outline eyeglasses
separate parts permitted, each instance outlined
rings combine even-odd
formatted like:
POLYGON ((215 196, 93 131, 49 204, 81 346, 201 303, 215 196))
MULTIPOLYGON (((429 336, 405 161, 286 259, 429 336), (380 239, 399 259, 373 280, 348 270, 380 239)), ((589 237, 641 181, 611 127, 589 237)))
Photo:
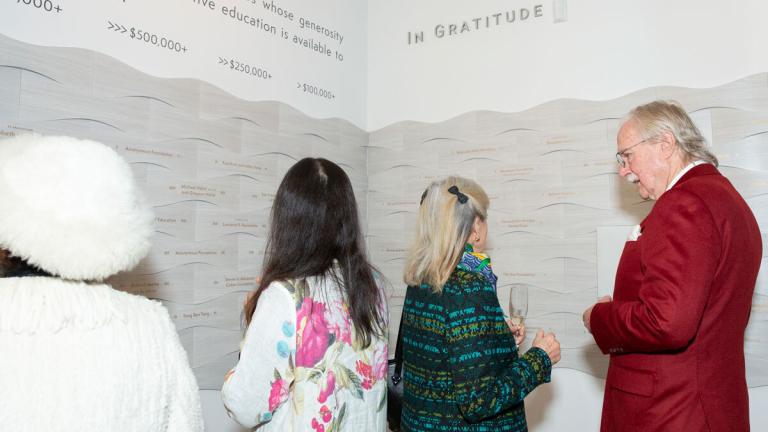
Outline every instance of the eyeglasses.
POLYGON ((627 154, 628 151, 637 146, 647 141, 651 138, 647 138, 632 145, 619 152, 616 153, 616 159, 618 163, 622 168, 626 167, 627 162, 630 162, 630 158, 631 154, 627 154))

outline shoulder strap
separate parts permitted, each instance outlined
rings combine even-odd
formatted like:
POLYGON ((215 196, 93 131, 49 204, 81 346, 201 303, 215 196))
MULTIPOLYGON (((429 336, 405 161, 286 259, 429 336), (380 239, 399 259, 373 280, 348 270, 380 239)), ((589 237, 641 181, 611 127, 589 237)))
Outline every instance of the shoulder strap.
MULTIPOLYGON (((403 349, 402 344, 403 315, 401 315, 399 326, 394 359, 395 363, 395 367, 394 372, 391 378, 393 383, 393 384, 397 385, 402 379, 401 374, 403 362, 402 349, 403 349)), ((404 307, 403 310, 404 313, 404 307)))

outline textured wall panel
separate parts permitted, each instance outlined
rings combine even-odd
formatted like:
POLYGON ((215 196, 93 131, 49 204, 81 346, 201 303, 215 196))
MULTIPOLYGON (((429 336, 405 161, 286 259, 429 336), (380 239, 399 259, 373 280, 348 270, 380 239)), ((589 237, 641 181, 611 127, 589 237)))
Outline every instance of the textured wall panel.
POLYGON ((114 287, 162 301, 176 324, 201 388, 218 389, 227 370, 235 364, 241 336, 241 310, 245 294, 254 289, 263 256, 269 213, 277 186, 288 168, 304 156, 323 156, 340 164, 349 174, 365 217, 367 180, 366 155, 367 133, 344 121, 313 119, 279 102, 245 102, 207 83, 186 79, 162 79, 145 75, 110 57, 80 49, 36 47, 0 36, 0 134, 7 135, 29 131, 94 139, 113 147, 129 161, 156 215, 156 232, 149 256, 132 271, 111 278, 114 287))
MULTIPOLYGON (((634 106, 657 98, 679 99, 701 127, 721 161, 721 171, 728 176, 752 208, 764 233, 768 233, 768 74, 755 75, 712 89, 650 88, 608 101, 556 100, 519 113, 471 112, 440 123, 402 122, 368 133, 338 119, 313 119, 280 102, 245 102, 207 83, 184 79, 158 79, 138 72, 109 57, 78 49, 40 48, 0 37, 0 133, 6 135, 30 130, 96 139, 112 146, 129 160, 155 211, 157 232, 150 256, 135 270, 111 279, 117 288, 161 300, 171 312, 202 388, 219 388, 223 374, 236 362, 241 300, 252 289, 260 268, 270 206, 279 181, 291 165, 304 156, 321 156, 338 162, 349 174, 362 211, 371 259, 391 283, 393 297, 389 314, 394 329, 399 321, 404 287, 402 281, 403 263, 415 226, 419 197, 428 182, 451 173, 477 179, 491 196, 489 248, 499 280, 499 301, 506 307, 511 285, 529 286, 529 336, 538 328, 553 329, 562 341, 563 359, 559 366, 603 377, 608 363, 581 325, 581 312, 598 296, 597 228, 601 226, 630 226, 639 222, 653 207, 616 175, 615 138, 621 117, 634 106)), ((748 381, 751 387, 768 385, 768 270, 759 275, 746 342, 748 381)))
MULTIPOLYGON (((707 137, 721 162, 721 171, 728 176, 752 208, 764 233, 768 227, 768 74, 758 75, 712 89, 650 88, 610 101, 556 100, 519 113, 473 112, 436 124, 401 122, 370 133, 368 145, 368 170, 369 246, 376 263, 393 284, 395 295, 389 313, 394 326, 400 320, 403 291, 402 265, 413 235, 419 196, 430 181, 453 173, 476 179, 492 198, 489 219, 489 249, 499 281, 499 300, 506 309, 511 285, 526 285, 529 293, 528 342, 538 328, 555 330, 562 343, 563 357, 558 367, 575 369, 603 378, 608 364, 581 323, 581 312, 596 300, 598 273, 597 228, 601 226, 626 226, 627 231, 650 211, 653 203, 640 200, 634 188, 617 176, 615 137, 622 117, 634 106, 659 98, 675 98, 682 102, 707 137)), ((746 342, 749 386, 768 386, 768 269, 763 269, 759 277, 746 342)))

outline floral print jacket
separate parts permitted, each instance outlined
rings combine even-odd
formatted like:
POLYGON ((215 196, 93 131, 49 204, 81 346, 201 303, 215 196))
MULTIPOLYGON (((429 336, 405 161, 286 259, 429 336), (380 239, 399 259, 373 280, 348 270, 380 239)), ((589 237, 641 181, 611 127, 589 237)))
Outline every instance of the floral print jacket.
POLYGON ((240 360, 234 369, 229 373, 222 389, 223 401, 231 417, 244 426, 265 431, 302 431, 325 432, 356 431, 386 432, 386 391, 387 347, 386 339, 374 337, 369 347, 362 349, 357 342, 351 319, 339 287, 328 277, 274 282, 262 293, 243 342, 240 360))

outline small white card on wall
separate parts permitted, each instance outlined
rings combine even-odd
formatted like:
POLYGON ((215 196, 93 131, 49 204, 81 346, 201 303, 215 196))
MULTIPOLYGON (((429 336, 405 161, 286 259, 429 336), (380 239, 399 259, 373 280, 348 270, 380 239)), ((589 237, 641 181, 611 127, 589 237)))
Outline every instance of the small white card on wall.
POLYGON ((634 227, 630 225, 624 226, 597 226, 597 269, 598 275, 597 298, 607 295, 613 296, 614 285, 617 267, 625 244, 634 227))

